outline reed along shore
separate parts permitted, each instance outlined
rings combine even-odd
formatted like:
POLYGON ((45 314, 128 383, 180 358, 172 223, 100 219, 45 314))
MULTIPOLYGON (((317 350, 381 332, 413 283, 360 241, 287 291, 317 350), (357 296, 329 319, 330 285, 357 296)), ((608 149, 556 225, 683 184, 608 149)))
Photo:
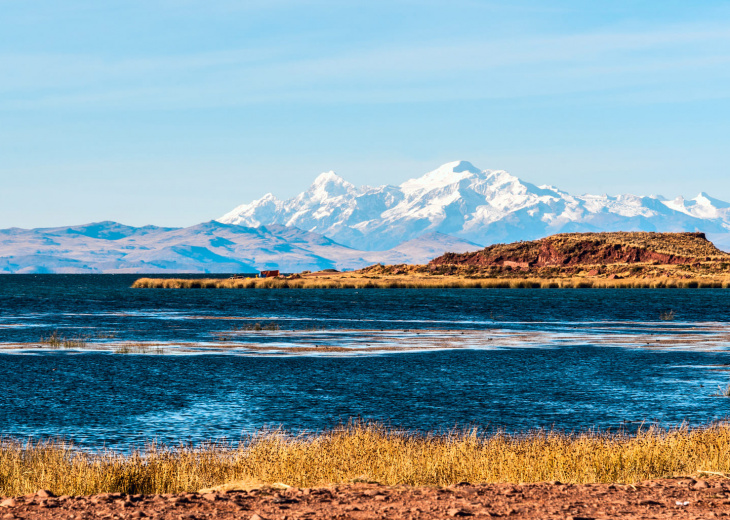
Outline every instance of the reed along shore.
POLYGON ((306 487, 367 481, 386 485, 445 486, 461 482, 479 483, 559 481, 569 483, 630 483, 659 478, 723 475, 730 473, 730 426, 723 424, 694 428, 663 429, 651 427, 632 435, 619 432, 591 432, 579 434, 539 431, 518 435, 495 434, 483 435, 474 430, 434 434, 405 432, 370 423, 352 423, 326 432, 304 435, 291 435, 281 431, 263 432, 244 439, 240 445, 212 444, 199 447, 164 447, 151 445, 142 451, 125 454, 104 451, 93 453, 77 449, 63 441, 22 441, 7 439, 0 441, 0 496, 20 496, 45 488, 58 495, 87 495, 105 492, 152 494, 194 491, 238 480, 306 487))
POLYGON ((460 288, 479 289, 558 289, 592 288, 596 289, 665 288, 730 288, 730 276, 714 277, 675 278, 671 277, 642 278, 641 277, 616 279, 583 277, 545 278, 492 278, 453 276, 401 276, 397 275, 371 276, 358 274, 340 273, 335 275, 315 277, 246 278, 226 279, 204 278, 193 279, 144 277, 135 281, 131 287, 143 289, 367 289, 371 288, 410 289, 453 289, 460 288))

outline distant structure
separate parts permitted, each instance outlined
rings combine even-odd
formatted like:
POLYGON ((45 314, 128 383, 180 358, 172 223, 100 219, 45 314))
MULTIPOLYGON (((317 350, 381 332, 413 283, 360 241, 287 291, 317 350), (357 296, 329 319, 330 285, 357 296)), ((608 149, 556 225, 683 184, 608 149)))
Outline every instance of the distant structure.
POLYGON ((278 277, 280 274, 279 270, 264 270, 260 272, 260 277, 263 278, 274 277, 278 277))

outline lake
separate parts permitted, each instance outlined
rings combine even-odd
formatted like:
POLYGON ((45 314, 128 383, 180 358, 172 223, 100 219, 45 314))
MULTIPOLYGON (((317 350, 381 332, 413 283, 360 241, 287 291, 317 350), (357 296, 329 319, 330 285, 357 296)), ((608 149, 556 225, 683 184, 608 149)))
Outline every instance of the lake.
POLYGON ((728 417, 730 399, 713 395, 730 383, 730 291, 709 289, 656 290, 556 289, 177 290, 131 289, 135 275, 0 275, 0 436, 63 437, 95 450, 103 446, 126 450, 149 441, 197 443, 224 438, 234 442, 260 429, 280 427, 293 432, 322 430, 353 418, 374 419, 401 428, 432 432, 476 425, 484 431, 522 432, 539 427, 566 430, 622 428, 632 431, 644 424, 699 425, 728 417), (49 337, 71 339, 65 344, 48 342, 49 337))

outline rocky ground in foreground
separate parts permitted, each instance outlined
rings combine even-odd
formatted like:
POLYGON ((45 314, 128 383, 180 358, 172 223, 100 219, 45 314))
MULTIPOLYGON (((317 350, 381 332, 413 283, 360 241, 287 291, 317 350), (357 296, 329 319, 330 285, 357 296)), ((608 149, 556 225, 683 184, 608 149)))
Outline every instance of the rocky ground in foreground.
POLYGON ((374 484, 357 484, 310 489, 289 488, 205 493, 184 493, 173 495, 140 495, 104 494, 87 497, 56 497, 45 491, 22 497, 7 498, 0 501, 0 519, 88 519, 92 518, 131 519, 141 518, 174 519, 240 518, 254 520, 268 519, 321 518, 354 519, 377 518, 479 518, 502 517, 513 519, 524 518, 596 519, 609 518, 709 518, 730 516, 730 480, 696 480, 687 478, 647 481, 633 485, 598 484, 574 485, 556 483, 472 485, 465 483, 445 488, 387 487, 374 484))

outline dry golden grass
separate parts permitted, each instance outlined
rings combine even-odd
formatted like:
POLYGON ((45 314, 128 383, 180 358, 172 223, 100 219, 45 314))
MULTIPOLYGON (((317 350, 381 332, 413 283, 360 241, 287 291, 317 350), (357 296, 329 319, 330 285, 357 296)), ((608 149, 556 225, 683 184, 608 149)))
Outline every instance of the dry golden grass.
POLYGON ((242 447, 211 446, 202 448, 149 449, 143 454, 120 455, 112 453, 90 454, 77 451, 59 442, 33 443, 3 442, 0 446, 0 495, 21 495, 46 487, 57 494, 79 495, 102 492, 157 493, 192 491, 232 481, 275 483, 304 487, 366 480, 391 485, 415 485, 442 486, 464 481, 475 483, 500 482, 533 482, 549 480, 577 483, 602 482, 635 482, 655 478, 711 472, 730 473, 730 426, 716 425, 707 428, 666 430, 651 428, 632 436, 615 433, 571 435, 541 432, 520 436, 497 435, 481 436, 473 432, 427 435, 398 432, 374 424, 351 424, 346 427, 317 435, 287 436, 280 432, 263 433, 248 439, 242 447))
MULTIPOLYGON (((714 246, 712 242, 700 237, 695 233, 620 232, 599 232, 595 233, 569 233, 553 235, 544 239, 552 242, 559 250, 568 251, 587 242, 638 248, 664 254, 697 258, 703 258, 707 257, 719 259, 721 258, 728 259, 728 255, 714 246)), ((514 247, 518 244, 512 244, 504 247, 514 247)))
POLYGON ((326 277, 286 279, 276 278, 216 279, 194 279, 140 278, 133 283, 133 288, 191 289, 198 288, 239 289, 253 288, 258 289, 358 289, 381 288, 585 288, 730 288, 730 276, 682 278, 661 277, 651 278, 625 278, 619 279, 576 277, 550 278, 472 278, 461 276, 398 275, 369 277, 358 274, 342 273, 326 277))

